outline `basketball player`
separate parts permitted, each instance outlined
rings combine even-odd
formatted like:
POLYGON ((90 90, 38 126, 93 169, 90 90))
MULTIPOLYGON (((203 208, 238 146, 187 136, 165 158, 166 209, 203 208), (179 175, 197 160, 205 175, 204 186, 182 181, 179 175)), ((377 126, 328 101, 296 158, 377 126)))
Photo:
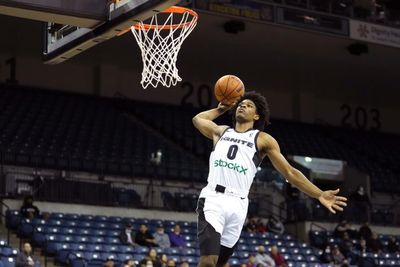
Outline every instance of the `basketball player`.
POLYGON ((269 122, 269 109, 266 99, 261 95, 255 92, 248 92, 235 104, 228 106, 220 103, 217 108, 199 113, 193 119, 194 126, 206 137, 213 140, 214 148, 210 155, 209 166, 208 184, 201 191, 197 207, 198 219, 198 235, 200 246, 200 259, 198 267, 205 267, 224 266, 233 252, 242 230, 246 218, 248 206, 248 194, 254 177, 261 162, 265 156, 269 158, 275 168, 292 184, 311 197, 318 199, 321 203, 333 213, 343 210, 347 200, 345 197, 336 196, 339 190, 331 191, 322 191, 312 183, 299 171, 290 165, 281 153, 277 142, 272 136, 262 131, 269 122), (225 125, 217 125, 212 121, 234 107, 233 122, 233 128, 225 125))

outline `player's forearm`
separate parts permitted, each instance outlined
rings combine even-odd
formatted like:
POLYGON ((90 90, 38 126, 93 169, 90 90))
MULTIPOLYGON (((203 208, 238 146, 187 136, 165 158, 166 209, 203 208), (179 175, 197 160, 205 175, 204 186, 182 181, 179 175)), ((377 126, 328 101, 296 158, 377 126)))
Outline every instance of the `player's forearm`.
POLYGON ((211 121, 217 118, 225 112, 218 108, 214 108, 214 109, 207 110, 197 114, 193 119, 197 119, 195 118, 202 119, 211 120, 211 121))
POLYGON ((318 198, 322 193, 322 190, 320 189, 312 183, 298 170, 294 168, 292 168, 285 178, 291 183, 297 187, 297 188, 305 193, 309 196, 314 198, 318 198))

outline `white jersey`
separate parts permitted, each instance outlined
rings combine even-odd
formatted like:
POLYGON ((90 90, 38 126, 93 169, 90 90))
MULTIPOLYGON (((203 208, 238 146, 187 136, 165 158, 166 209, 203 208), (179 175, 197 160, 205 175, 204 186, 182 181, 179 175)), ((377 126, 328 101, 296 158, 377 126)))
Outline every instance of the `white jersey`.
POLYGON ((219 139, 210 155, 209 164, 209 168, 208 183, 214 185, 218 184, 241 192, 247 192, 249 191, 257 170, 257 168, 261 162, 257 149, 256 142, 259 130, 251 129, 245 132, 241 133, 232 128, 228 128, 219 139))

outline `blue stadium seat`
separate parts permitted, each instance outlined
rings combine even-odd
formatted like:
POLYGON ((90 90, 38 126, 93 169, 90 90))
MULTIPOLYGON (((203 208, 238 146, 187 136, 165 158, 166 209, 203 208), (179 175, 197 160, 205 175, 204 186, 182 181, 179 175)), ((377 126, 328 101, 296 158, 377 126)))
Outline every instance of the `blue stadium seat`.
POLYGON ((106 222, 110 219, 106 216, 102 215, 98 215, 93 217, 94 221, 101 222, 106 222))
POLYGON ((79 219, 79 215, 77 214, 71 213, 67 213, 69 214, 65 214, 64 218, 65 220, 74 221, 79 219))
POLYGON ((132 246, 120 245, 119 248, 119 252, 127 254, 132 254, 136 251, 135 250, 132 246))
POLYGON ((62 248, 63 243, 59 242, 55 242, 49 241, 45 243, 44 250, 46 254, 47 255, 52 256, 56 254, 56 252, 62 248))
POLYGON ((102 267, 103 265, 103 261, 101 260, 93 260, 89 262, 88 262, 86 266, 84 267, 102 267))
POLYGON ((196 250, 192 248, 181 248, 180 251, 182 256, 191 256, 196 255, 196 250))
POLYGON ((49 221, 48 219, 47 225, 54 226, 61 226, 65 225, 65 223, 63 219, 50 219, 49 221))
POLYGON ((6 224, 7 228, 14 230, 16 230, 20 224, 21 220, 22 220, 22 216, 18 210, 11 210, 7 209, 6 212, 6 224))
POLYGON ((319 261, 317 257, 313 255, 308 255, 305 257, 307 261, 308 262, 314 263, 312 262, 318 262, 319 261))
POLYGON ((62 213, 52 212, 50 215, 50 219, 63 219, 65 215, 66 214, 62 213))
POLYGON ((118 261, 123 262, 125 261, 133 258, 133 255, 129 254, 121 253, 117 253, 117 257, 118 261))
POLYGON ((76 233, 79 235, 83 236, 94 235, 93 233, 94 231, 93 229, 83 228, 76 228, 76 233))
POLYGON ((46 237, 45 230, 47 231, 45 226, 40 226, 42 227, 36 227, 34 230, 32 237, 32 242, 34 246, 36 246, 41 247, 44 243, 46 241, 46 237))
POLYGON ((168 259, 174 260, 177 264, 178 263, 181 261, 181 257, 177 255, 170 255, 169 254, 168 259))
POLYGON ((72 267, 86 267, 87 265, 86 261, 84 259, 80 258, 73 258, 75 259, 70 259, 69 262, 69 266, 72 267))
POLYGON ((102 244, 96 244, 91 243, 87 244, 87 250, 91 252, 105 252, 104 248, 102 244))
POLYGON ((108 222, 112 223, 116 223, 121 224, 123 221, 124 220, 120 217, 112 216, 108 218, 108 222))
POLYGON ((12 257, 2 257, 1 260, 2 264, 3 262, 4 267, 15 267, 16 263, 15 264, 15 259, 12 257))
POLYGON ((104 236, 104 241, 106 244, 110 244, 117 245, 121 243, 120 239, 116 237, 110 237, 106 236, 105 238, 104 236))
POLYGON ((237 266, 241 264, 239 263, 241 263, 239 259, 235 258, 230 258, 229 261, 230 266, 237 266))
POLYGON ((89 243, 94 243, 98 244, 105 243, 105 241, 104 237, 98 236, 89 236, 88 238, 89 242, 88 240, 89 243))
POLYGON ((106 236, 107 230, 97 229, 96 229, 92 231, 93 235, 93 236, 97 237, 101 237, 106 236))
POLYGON ((101 253, 101 259, 105 260, 110 258, 116 260, 118 259, 118 257, 117 253, 108 252, 105 252, 101 253))
POLYGON ((245 258, 247 262, 247 260, 250 255, 250 253, 246 251, 238 251, 237 254, 237 258, 241 259, 243 261, 245 258))
POLYGON ((149 250, 149 249, 148 247, 140 246, 135 248, 135 253, 142 254, 147 254, 149 250))
POLYGON ((116 230, 106 230, 106 236, 111 237, 119 237, 120 235, 120 231, 116 230))
POLYGON ((238 250, 241 251, 248 251, 249 250, 249 246, 248 246, 244 244, 239 244, 237 247, 238 250))
POLYGON ((63 227, 59 230, 60 232, 58 233, 65 235, 73 235, 77 234, 76 229, 77 228, 63 227))
POLYGON ((18 233, 21 238, 26 238, 30 239, 32 236, 34 230, 34 226, 31 220, 27 219, 23 219, 25 220, 22 220, 20 225, 18 228, 18 233))
POLYGON ((9 246, 3 246, 1 247, 0 248, 0 255, 3 257, 7 258, 12 257, 16 257, 18 253, 18 250, 13 248, 9 246))
POLYGON ((73 220, 69 221, 66 221, 65 224, 66 227, 77 227, 78 226, 78 222, 73 220))

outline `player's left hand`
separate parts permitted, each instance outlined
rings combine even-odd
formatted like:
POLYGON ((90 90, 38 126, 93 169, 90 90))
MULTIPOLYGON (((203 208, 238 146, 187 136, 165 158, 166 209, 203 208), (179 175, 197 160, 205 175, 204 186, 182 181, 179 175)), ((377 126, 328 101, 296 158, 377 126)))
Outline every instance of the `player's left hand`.
POLYGON ((323 205, 333 213, 335 214, 337 209, 338 212, 339 211, 343 211, 343 207, 347 206, 346 201, 347 203, 347 198, 340 196, 335 196, 339 193, 339 189, 332 191, 334 190, 323 191, 323 192, 318 198, 318 199, 322 205, 323 205))

